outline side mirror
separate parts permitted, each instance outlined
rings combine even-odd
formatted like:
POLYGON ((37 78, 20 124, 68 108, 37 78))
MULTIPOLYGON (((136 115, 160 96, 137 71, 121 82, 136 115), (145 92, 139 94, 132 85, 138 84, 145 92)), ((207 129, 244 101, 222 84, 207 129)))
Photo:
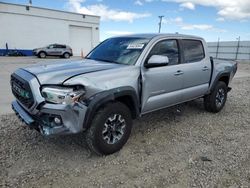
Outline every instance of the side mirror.
POLYGON ((146 68, 157 67, 161 66, 165 66, 168 65, 169 61, 169 58, 167 56, 157 55, 152 55, 149 59, 147 63, 145 65, 146 68))

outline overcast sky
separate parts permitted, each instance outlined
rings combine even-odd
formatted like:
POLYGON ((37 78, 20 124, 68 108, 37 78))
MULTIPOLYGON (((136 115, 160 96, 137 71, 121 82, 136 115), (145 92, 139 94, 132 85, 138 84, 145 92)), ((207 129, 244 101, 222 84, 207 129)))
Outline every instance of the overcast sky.
MULTIPOLYGON (((52 0, 32 0, 34 6, 70 11, 86 14, 92 14, 101 16, 100 33, 100 39, 103 40, 111 36, 123 34, 138 33, 151 33, 158 32, 159 15, 164 15, 162 28, 162 32, 167 33, 173 33, 177 32, 187 34, 198 35, 205 38, 208 41, 217 41, 219 36, 221 40, 236 40, 237 36, 241 36, 241 40, 250 40, 250 0, 52 0)), ((27 4, 29 0, 2 0, 5 2, 27 4)))

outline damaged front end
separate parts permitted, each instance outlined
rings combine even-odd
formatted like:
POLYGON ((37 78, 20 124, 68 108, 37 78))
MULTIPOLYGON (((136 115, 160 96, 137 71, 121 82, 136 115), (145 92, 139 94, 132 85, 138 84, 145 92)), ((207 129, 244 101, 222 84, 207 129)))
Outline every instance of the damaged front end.
POLYGON ((26 124, 32 129, 36 129, 42 134, 46 136, 52 135, 73 134, 81 132, 83 129, 84 120, 87 110, 87 106, 84 102, 84 97, 85 91, 83 86, 65 86, 51 85, 41 86, 38 80, 31 74, 22 70, 20 70, 12 74, 11 81, 11 88, 16 100, 12 102, 12 108, 18 117, 26 124))
POLYGON ((87 106, 83 104, 79 103, 75 103, 70 105, 58 104, 52 104, 46 103, 41 109, 37 117, 38 118, 37 120, 40 132, 45 135, 66 134, 73 134, 81 132, 83 127, 84 119, 87 110, 87 106))
POLYGON ((76 103, 71 105, 57 104, 52 104, 46 103, 41 106, 39 111, 36 115, 31 114, 24 110, 21 104, 16 101, 12 101, 12 107, 16 114, 29 128, 38 130, 42 134, 46 136, 53 135, 57 135, 72 134, 77 133, 82 131, 83 127, 84 118, 88 107, 80 103, 76 103))

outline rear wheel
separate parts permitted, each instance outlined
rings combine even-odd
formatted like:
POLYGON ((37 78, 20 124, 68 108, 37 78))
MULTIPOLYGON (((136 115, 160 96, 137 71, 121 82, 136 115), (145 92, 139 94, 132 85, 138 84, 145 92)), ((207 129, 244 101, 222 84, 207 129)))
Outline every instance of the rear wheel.
POLYGON ((132 126, 132 120, 131 113, 127 106, 119 102, 114 103, 110 103, 106 105, 97 112, 92 122, 91 127, 87 131, 86 136, 86 140, 89 147, 92 151, 99 155, 106 155, 114 153, 120 150, 124 146, 128 139, 130 135, 132 126))
POLYGON ((46 58, 46 53, 44 52, 39 52, 38 57, 42 58, 46 58))
POLYGON ((225 82, 219 81, 214 89, 209 95, 205 96, 204 100, 204 104, 205 108, 207 111, 216 113, 220 111, 221 111, 225 104, 227 99, 227 84, 226 86, 225 82))
POLYGON ((66 53, 63 54, 63 57, 67 59, 70 58, 70 54, 66 52, 66 53))

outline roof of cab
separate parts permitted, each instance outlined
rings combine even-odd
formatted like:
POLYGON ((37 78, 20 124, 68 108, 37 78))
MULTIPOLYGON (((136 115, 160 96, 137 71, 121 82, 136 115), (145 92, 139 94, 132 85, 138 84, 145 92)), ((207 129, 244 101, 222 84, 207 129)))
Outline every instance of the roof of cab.
POLYGON ((143 33, 141 34, 134 34, 119 36, 120 37, 136 37, 143 38, 152 39, 157 37, 158 38, 172 37, 175 38, 173 37, 184 38, 188 38, 203 39, 200 37, 191 35, 177 34, 179 33, 174 34, 164 33, 158 34, 160 33, 143 33))

